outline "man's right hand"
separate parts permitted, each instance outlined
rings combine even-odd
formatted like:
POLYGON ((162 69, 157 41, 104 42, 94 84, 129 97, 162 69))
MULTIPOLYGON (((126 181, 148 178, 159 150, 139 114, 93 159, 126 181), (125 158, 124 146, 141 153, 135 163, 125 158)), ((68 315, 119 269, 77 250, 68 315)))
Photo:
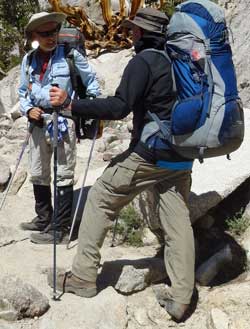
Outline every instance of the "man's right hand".
POLYGON ((43 110, 37 107, 32 108, 30 111, 29 109, 28 115, 29 119, 39 121, 41 119, 41 115, 45 112, 43 110))

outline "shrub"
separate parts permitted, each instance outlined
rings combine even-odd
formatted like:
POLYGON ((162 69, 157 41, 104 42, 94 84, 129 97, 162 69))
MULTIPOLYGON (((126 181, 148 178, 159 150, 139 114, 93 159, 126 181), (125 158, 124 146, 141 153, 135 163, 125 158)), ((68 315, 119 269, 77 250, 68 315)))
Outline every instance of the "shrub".
POLYGON ((24 31, 25 27, 28 22, 30 16, 34 13, 40 11, 39 0, 25 0, 19 1, 15 0, 9 1, 4 0, 0 0, 0 68, 6 72, 20 62, 20 57, 24 56, 24 31), (16 53, 13 56, 13 51, 16 53))
MULTIPOLYGON (((142 239, 143 237, 144 223, 139 214, 131 204, 126 207, 122 209, 119 215, 118 222, 116 228, 116 234, 122 242, 127 244, 133 246, 139 247, 143 245, 142 239)), ((113 230, 114 233, 114 227, 112 230, 113 230)))
POLYGON ((226 224, 230 233, 235 236, 241 236, 246 230, 250 225, 250 218, 245 216, 242 216, 243 211, 242 210, 236 214, 235 215, 235 216, 226 220, 226 224))

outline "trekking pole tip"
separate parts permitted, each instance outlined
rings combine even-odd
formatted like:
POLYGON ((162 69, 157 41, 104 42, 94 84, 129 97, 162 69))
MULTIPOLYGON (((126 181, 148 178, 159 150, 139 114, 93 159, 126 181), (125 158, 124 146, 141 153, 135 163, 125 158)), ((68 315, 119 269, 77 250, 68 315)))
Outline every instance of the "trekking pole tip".
POLYGON ((69 241, 66 245, 66 249, 69 250, 70 248, 70 242, 72 241, 69 241))
POLYGON ((56 301, 60 301, 61 299, 60 300, 61 294, 59 294, 56 292, 52 291, 51 294, 51 296, 52 300, 56 301))
POLYGON ((67 244, 66 247, 67 250, 73 249, 77 244, 77 242, 76 242, 72 244, 73 241, 70 240, 67 244))

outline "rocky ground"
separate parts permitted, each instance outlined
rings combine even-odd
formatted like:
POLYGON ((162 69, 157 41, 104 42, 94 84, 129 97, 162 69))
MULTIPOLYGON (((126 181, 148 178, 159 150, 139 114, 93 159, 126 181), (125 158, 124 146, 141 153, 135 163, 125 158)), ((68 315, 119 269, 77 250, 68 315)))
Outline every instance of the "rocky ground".
MULTIPOLYGON (((53 255, 52 246, 41 246, 29 243, 29 234, 18 229, 20 223, 34 217, 32 191, 27 174, 27 149, 24 155, 1 213, 0 234, 0 261, 1 265, 0 304, 0 329, 19 329, 24 328, 41 329, 112 328, 116 329, 163 328, 179 327, 192 328, 228 328, 232 329, 247 328, 249 314, 248 309, 249 297, 247 296, 249 275, 243 268, 242 263, 237 257, 243 258, 243 245, 246 251, 250 250, 250 232, 247 232, 237 250, 235 239, 226 237, 224 231, 219 229, 216 224, 222 217, 221 202, 229 199, 230 203, 238 205, 239 193, 236 189, 241 188, 240 200, 244 199, 247 189, 246 185, 249 174, 250 162, 248 147, 250 140, 249 131, 241 148, 233 154, 230 162, 224 157, 208 160, 203 164, 195 163, 191 199, 191 212, 193 221, 198 220, 199 224, 196 229, 199 261, 197 265, 197 276, 204 281, 204 269, 198 265, 205 265, 205 274, 222 252, 222 261, 214 273, 218 273, 216 282, 213 274, 208 283, 205 278, 205 286, 198 286, 199 302, 194 299, 192 313, 185 323, 178 324, 172 321, 158 303, 154 294, 155 281, 166 278, 162 265, 162 260, 153 258, 158 246, 155 239, 147 232, 144 247, 136 248, 120 245, 110 248, 110 237, 102 250, 102 266, 100 270, 100 293, 92 299, 86 299, 68 294, 62 296, 60 301, 52 300, 46 277, 48 270, 52 265, 53 255), (229 244, 232 251, 228 257, 223 250, 229 244), (243 271, 243 276, 233 281, 243 271)), ((102 139, 97 141, 86 185, 90 186, 103 170, 110 158, 125 149, 129 140, 128 128, 132 125, 129 121, 117 123, 115 128, 106 128, 102 139)), ((14 165, 26 133, 26 118, 19 118, 12 122, 11 115, 3 114, 0 120, 2 136, 0 140, 1 154, 1 181, 7 178, 14 165)), ((75 200, 78 194, 92 141, 82 141, 78 146, 78 155, 75 190, 75 200)), ((63 246, 58 246, 57 251, 58 268, 70 268, 76 249, 76 240, 69 251, 63 246)), ((112 54, 114 63, 126 61, 129 53, 125 51, 118 54, 112 54)), ((109 56, 97 59, 106 66, 109 56)), ((250 117, 246 109, 246 125, 250 126, 250 117)))

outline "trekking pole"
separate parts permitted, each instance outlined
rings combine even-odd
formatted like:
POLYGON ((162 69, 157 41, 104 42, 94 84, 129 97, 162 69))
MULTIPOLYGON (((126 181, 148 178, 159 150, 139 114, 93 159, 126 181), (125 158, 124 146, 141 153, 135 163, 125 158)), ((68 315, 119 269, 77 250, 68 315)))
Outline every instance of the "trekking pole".
POLYGON ((78 198, 76 208, 74 214, 70 231, 69 238, 68 242, 66 246, 67 249, 71 249, 69 247, 71 240, 78 212, 82 196, 84 187, 85 187, 86 180, 92 155, 94 147, 98 132, 99 128, 99 122, 98 120, 97 124, 93 139, 86 167, 82 184, 78 198))
POLYGON ((11 174, 11 179, 10 179, 6 189, 0 205, 0 210, 2 209, 4 204, 9 190, 11 186, 18 168, 22 158, 25 150, 27 146, 31 135, 34 127, 34 123, 30 123, 29 128, 28 126, 28 131, 26 135, 25 141, 23 143, 21 151, 17 159, 16 165, 12 175, 11 174))
MULTIPOLYGON (((59 300, 59 297, 57 293, 56 286, 56 269, 57 265, 56 260, 56 226, 57 222, 58 206, 57 184, 57 176, 58 146, 58 113, 60 108, 58 107, 54 107, 52 116, 53 118, 53 155, 54 183, 54 202, 53 207, 54 205, 53 220, 53 298, 55 301, 59 300)), ((59 87, 59 85, 57 84, 52 84, 52 86, 59 87)))
POLYGON ((113 232, 112 239, 110 247, 115 247, 114 243, 115 239, 116 233, 118 222, 118 216, 115 221, 114 229, 113 232))

